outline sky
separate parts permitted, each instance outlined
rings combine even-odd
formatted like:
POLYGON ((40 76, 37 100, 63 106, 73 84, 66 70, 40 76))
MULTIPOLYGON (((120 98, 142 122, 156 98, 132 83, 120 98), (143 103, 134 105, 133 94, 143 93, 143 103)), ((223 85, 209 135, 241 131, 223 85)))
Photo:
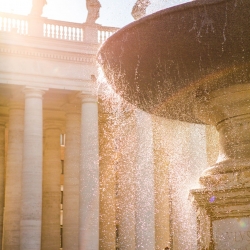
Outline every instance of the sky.
MULTIPOLYGON (((47 4, 44 8, 43 12, 43 16, 52 19, 72 22, 81 23, 85 22, 87 15, 86 4, 86 0, 47 0, 47 4)), ((131 11, 134 4, 135 4, 136 0, 99 0, 102 6, 100 10, 100 17, 96 22, 105 26, 122 27, 134 20, 131 15, 131 11)), ((0 12, 5 12, 25 15, 29 14, 32 4, 32 0, 0 0, 0 12)), ((147 10, 147 15, 161 9, 169 7, 186 2, 190 1, 192 0, 151 0, 151 4, 147 10)))

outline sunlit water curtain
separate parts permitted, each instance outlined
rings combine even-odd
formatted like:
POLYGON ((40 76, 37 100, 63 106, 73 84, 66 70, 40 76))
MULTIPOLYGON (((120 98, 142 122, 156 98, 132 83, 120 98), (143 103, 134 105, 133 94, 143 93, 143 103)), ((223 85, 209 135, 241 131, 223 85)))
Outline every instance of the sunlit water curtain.
MULTIPOLYGON (((171 248, 176 249, 206 249, 249 248, 248 228, 250 212, 249 207, 249 198, 245 199, 250 185, 248 175, 250 164, 249 122, 250 112, 250 96, 249 75, 250 47, 249 42, 250 2, 246 0, 242 1, 224 0, 205 1, 200 0, 163 10, 154 14, 141 19, 125 27, 113 35, 103 46, 99 52, 99 61, 110 84, 117 93, 130 103, 151 114, 151 119, 156 115, 164 118, 154 118, 159 121, 163 119, 165 132, 159 131, 162 137, 157 143, 165 141, 164 145, 167 170, 164 174, 168 176, 170 233, 169 237, 171 248), (209 125, 214 125, 219 134, 219 154, 217 161, 214 156, 217 150, 218 134, 209 125), (228 229, 235 237, 228 237, 228 229), (240 41, 234 38, 240 36, 240 41), (239 240, 238 235, 244 235, 239 240)), ((157 129, 161 126, 156 126, 152 133, 153 138, 157 129)), ((136 248, 140 248, 136 240, 136 248)))

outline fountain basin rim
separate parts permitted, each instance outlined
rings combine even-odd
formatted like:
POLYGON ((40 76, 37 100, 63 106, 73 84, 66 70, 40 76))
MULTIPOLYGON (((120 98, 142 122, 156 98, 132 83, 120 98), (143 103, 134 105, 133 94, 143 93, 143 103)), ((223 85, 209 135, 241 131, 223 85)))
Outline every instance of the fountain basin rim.
POLYGON ((123 35, 124 32, 135 27, 139 25, 143 25, 146 22, 155 19, 159 18, 159 16, 164 15, 170 14, 181 11, 187 11, 188 9, 195 8, 201 6, 207 6, 225 2, 232 1, 234 0, 209 0, 209 2, 206 0, 197 0, 199 1, 195 1, 187 2, 185 3, 160 10, 152 14, 148 15, 125 26, 118 30, 107 39, 98 50, 97 57, 98 59, 98 56, 105 47, 108 46, 111 41, 117 39, 117 36, 123 35))
POLYGON ((249 68, 250 62, 250 47, 249 43, 250 35, 249 29, 250 13, 247 9, 250 5, 249 0, 242 0, 240 4, 236 5, 234 0, 201 0, 186 3, 159 11, 132 23, 115 32, 100 48, 97 55, 97 59, 108 81, 115 91, 127 101, 149 113, 171 119, 195 123, 208 123, 195 115, 194 104, 205 96, 207 99, 207 94, 219 89, 228 87, 239 83, 243 84, 250 81, 250 76, 242 77, 249 68), (235 39, 242 34, 242 39, 235 39), (225 20, 229 22, 225 27, 225 20), (238 20, 237 25, 234 20, 238 20))

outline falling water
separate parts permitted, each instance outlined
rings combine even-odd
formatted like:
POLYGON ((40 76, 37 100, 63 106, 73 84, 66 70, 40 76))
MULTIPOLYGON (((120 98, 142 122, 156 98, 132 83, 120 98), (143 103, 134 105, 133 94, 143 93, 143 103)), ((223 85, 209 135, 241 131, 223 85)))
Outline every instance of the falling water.
POLYGON ((199 187, 198 180, 203 170, 207 167, 206 154, 205 127, 201 125, 196 125, 175 121, 164 121, 166 138, 165 141, 165 147, 169 155, 169 167, 171 214, 170 213, 171 225, 170 229, 172 237, 172 245, 173 249, 182 249, 186 250, 197 249, 197 241, 196 218, 195 210, 189 199, 189 191, 199 187))
POLYGON ((248 225, 249 221, 247 207, 249 203, 246 199, 249 183, 249 96, 249 35, 248 30, 249 10, 249 1, 218 1, 209 3, 203 1, 170 10, 164 10, 128 26, 108 40, 99 53, 101 63, 110 82, 103 84, 103 103, 110 111, 109 116, 115 125, 112 136, 116 144, 115 151, 118 156, 115 166, 117 188, 116 205, 117 242, 120 249, 163 249, 167 247, 173 250, 216 249, 249 247, 248 225), (126 100, 141 108, 162 118, 146 114, 124 101, 110 90, 109 83, 126 100), (219 132, 220 154, 215 165, 215 157, 218 153, 218 135, 208 126, 189 123, 204 123, 215 125, 219 132), (236 234, 243 235, 239 243, 236 234), (236 236, 229 240, 230 233, 236 236))
MULTIPOLYGON (((113 217, 115 218, 117 243, 120 249, 145 249, 152 250, 152 244, 157 249, 161 250, 168 246, 175 250, 192 250, 197 249, 197 238, 195 209, 189 199, 189 191, 199 187, 198 179, 204 169, 208 167, 207 156, 206 134, 209 134, 205 125, 198 125, 162 118, 147 114, 125 101, 113 91, 100 72, 98 82, 102 100, 101 111, 101 116, 105 116, 105 122, 101 124, 102 134, 102 145, 105 149, 101 153, 101 161, 108 159, 107 168, 111 168, 114 177, 109 176, 108 179, 113 178, 113 186, 116 191, 113 197, 116 207, 115 212, 111 202, 104 210, 113 211, 113 217)), ((211 154, 216 154, 215 149, 209 149, 211 154)), ((102 182, 102 187, 108 184, 106 179, 106 184, 102 182)), ((100 195, 105 201, 105 196, 100 195)), ((102 237, 106 237, 104 231, 102 237)))

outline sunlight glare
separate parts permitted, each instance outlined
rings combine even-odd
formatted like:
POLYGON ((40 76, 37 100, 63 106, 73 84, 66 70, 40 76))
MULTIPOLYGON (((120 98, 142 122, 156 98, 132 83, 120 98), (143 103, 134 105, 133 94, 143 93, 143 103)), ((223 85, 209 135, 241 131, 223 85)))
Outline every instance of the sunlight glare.
POLYGON ((29 13, 31 9, 32 4, 32 0, 10 0, 6 1, 0 1, 0 8, 1 12, 6 12, 18 14, 25 15, 29 14, 29 13))

